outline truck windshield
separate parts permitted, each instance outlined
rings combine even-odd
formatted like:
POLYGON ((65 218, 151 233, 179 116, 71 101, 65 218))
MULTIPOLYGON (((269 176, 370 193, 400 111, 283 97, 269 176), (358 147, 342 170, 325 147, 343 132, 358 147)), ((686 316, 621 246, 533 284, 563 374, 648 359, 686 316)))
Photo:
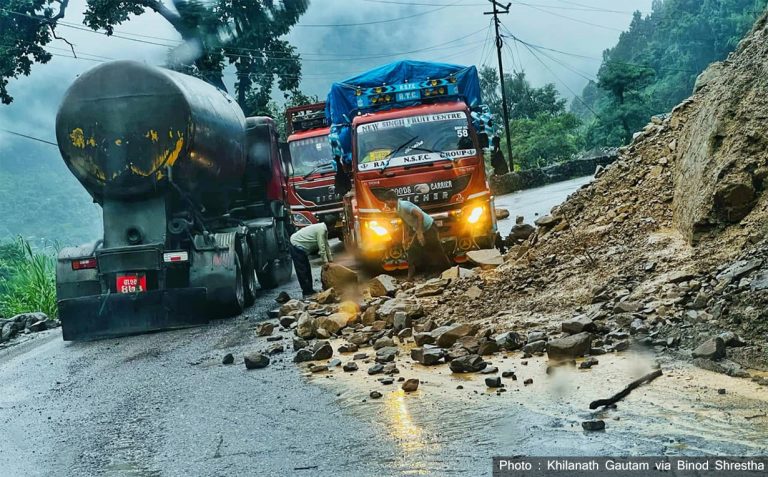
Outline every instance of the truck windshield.
POLYGON ((292 176, 297 177, 302 177, 315 172, 326 172, 334 170, 334 166, 331 147, 327 135, 293 141, 289 143, 293 172, 292 176))
POLYGON ((364 171, 446 160, 452 160, 476 155, 477 151, 470 135, 468 119, 464 112, 453 112, 414 116, 359 125, 357 131, 358 171, 364 171))

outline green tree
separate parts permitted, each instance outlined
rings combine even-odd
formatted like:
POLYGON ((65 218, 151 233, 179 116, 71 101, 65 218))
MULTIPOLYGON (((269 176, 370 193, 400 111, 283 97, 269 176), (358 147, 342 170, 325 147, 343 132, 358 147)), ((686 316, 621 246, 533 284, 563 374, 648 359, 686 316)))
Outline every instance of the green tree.
POLYGON ((56 36, 55 30, 56 24, 65 15, 69 0, 5 0, 0 6, 0 101, 5 104, 9 104, 14 100, 7 90, 7 86, 10 78, 16 78, 21 75, 28 76, 34 63, 47 63, 53 56, 43 48, 56 36))
MULTIPOLYGON (((309 0, 172 0, 172 9, 162 0, 87 0, 84 23, 94 30, 103 30, 109 35, 114 34, 114 28, 136 16, 150 12, 160 15, 178 32, 184 41, 184 47, 173 55, 175 59, 170 66, 201 77, 224 90, 223 71, 227 64, 234 65, 237 73, 236 91, 239 104, 245 106, 247 97, 254 94, 265 106, 276 83, 278 88, 288 94, 298 87, 301 77, 300 57, 293 46, 283 39, 308 7, 309 0)), ((51 55, 43 48, 54 36, 57 22, 63 18, 69 0, 6 0, 8 7, 0 11, 0 39, 12 48, 0 50, 0 96, 5 104, 13 100, 6 91, 7 79, 29 74, 32 63, 50 61, 51 55)))
POLYGON ((623 131, 622 136, 622 143, 627 143, 631 140, 633 132, 643 125, 648 118, 651 111, 647 106, 647 100, 642 90, 650 83, 654 75, 653 70, 623 63, 609 61, 601 67, 598 76, 598 87, 610 92, 614 105, 612 116, 617 119, 623 131))
POLYGON ((556 163, 568 161, 583 148, 583 139, 579 131, 581 121, 574 115, 570 113, 564 113, 555 115, 543 113, 532 119, 525 118, 512 121, 511 126, 512 151, 521 168, 526 169, 549 166, 556 163))

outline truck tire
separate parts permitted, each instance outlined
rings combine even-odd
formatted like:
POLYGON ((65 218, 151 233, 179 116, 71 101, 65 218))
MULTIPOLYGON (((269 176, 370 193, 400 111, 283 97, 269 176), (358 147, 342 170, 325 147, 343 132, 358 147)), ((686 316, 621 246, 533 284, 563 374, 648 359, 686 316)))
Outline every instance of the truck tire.
POLYGON ((284 256, 281 258, 272 260, 262 272, 256 272, 259 282, 264 289, 273 289, 290 280, 292 273, 292 262, 289 256, 284 256))
POLYGON ((245 307, 251 307, 255 302, 258 291, 258 278, 255 269, 255 261, 248 240, 243 240, 241 245, 242 249, 243 264, 244 288, 244 303, 245 307))
POLYGON ((242 314, 245 309, 245 286, 241 258, 239 254, 235 254, 235 278, 234 289, 229 301, 230 302, 223 304, 224 312, 227 317, 234 317, 242 314))

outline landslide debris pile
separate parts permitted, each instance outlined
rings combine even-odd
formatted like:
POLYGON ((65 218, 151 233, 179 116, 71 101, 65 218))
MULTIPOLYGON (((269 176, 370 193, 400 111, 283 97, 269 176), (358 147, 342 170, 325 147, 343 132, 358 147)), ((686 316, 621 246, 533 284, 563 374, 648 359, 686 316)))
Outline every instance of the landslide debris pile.
POLYGON ((764 192, 768 170, 768 32, 765 15, 727 60, 712 65, 699 77, 693 95, 666 115, 656 117, 621 150, 619 161, 597 172, 595 181, 572 195, 566 202, 535 222, 539 227, 524 241, 517 237, 502 266, 481 276, 481 294, 469 300, 458 286, 451 286, 441 298, 426 306, 429 316, 451 316, 456 320, 523 329, 538 327, 551 333, 562 332, 561 321, 576 318, 595 324, 598 340, 608 332, 633 334, 641 344, 689 351, 706 343, 712 353, 694 353, 698 359, 709 360, 704 366, 739 375, 746 374, 730 359, 748 367, 768 367, 768 243, 765 238, 768 227, 768 196, 764 192), (716 338, 726 331, 725 340, 716 338))

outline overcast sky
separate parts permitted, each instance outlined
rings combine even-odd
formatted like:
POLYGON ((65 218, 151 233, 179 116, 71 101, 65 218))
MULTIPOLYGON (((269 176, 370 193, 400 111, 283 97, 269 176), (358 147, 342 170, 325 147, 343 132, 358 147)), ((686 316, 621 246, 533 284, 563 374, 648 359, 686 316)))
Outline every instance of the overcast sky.
MULTIPOLYGON (((404 58, 450 62, 459 64, 496 65, 496 56, 492 41, 490 16, 482 14, 491 7, 483 0, 312 0, 309 9, 289 36, 304 58, 302 90, 324 98, 330 84, 384 63, 404 58)), ((503 27, 524 42, 573 54, 571 56, 540 49, 535 58, 524 45, 507 38, 503 57, 507 71, 524 69, 534 86, 553 82, 566 98, 581 90, 589 77, 593 79, 599 66, 602 51, 615 44, 621 31, 627 28, 634 10, 649 13, 652 0, 523 0, 512 3, 509 15, 502 16, 503 27)), ((158 65, 165 61, 169 49, 165 45, 177 44, 181 38, 160 16, 150 12, 135 18, 116 28, 116 34, 127 38, 112 37, 81 30, 85 0, 72 0, 64 21, 80 27, 61 25, 56 31, 74 44, 79 57, 75 60, 64 41, 53 41, 48 49, 56 55, 47 65, 35 65, 30 76, 11 80, 9 89, 15 100, 11 106, 0 105, 0 126, 51 140, 55 137, 54 124, 56 110, 66 89, 79 74, 108 59, 135 59, 158 65)), ((0 149, 12 139, 5 134, 0 133, 0 149)), ((228 70, 224 81, 232 88, 234 74, 228 70)))

